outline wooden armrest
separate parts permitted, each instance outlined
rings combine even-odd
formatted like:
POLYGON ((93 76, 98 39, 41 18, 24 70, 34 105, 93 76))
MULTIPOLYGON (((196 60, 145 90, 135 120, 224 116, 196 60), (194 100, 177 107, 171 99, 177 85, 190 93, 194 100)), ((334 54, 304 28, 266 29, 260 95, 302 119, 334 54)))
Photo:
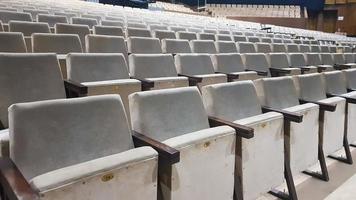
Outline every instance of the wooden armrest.
POLYGON ((135 147, 148 146, 152 147, 154 149, 158 152, 159 156, 159 162, 161 162, 165 164, 172 165, 179 162, 180 160, 180 152, 177 150, 169 146, 151 138, 146 136, 146 135, 139 133, 135 131, 132 131, 132 135, 135 147))
POLYGON ((129 78, 134 79, 135 79, 140 81, 141 83, 141 87, 142 91, 150 90, 150 89, 154 87, 154 82, 143 78, 131 77, 129 78))
POLYGON ((347 65, 341 64, 335 64, 334 67, 336 70, 342 70, 349 69, 352 67, 347 65))
POLYGON ((303 74, 306 72, 312 70, 310 68, 304 67, 300 67, 302 75, 303 74))
POLYGON ((292 73, 290 72, 292 71, 283 69, 275 68, 270 68, 271 75, 274 76, 282 76, 288 74, 292 73))
POLYGON ((244 71, 253 71, 257 73, 257 75, 262 76, 267 76, 268 74, 268 72, 264 71, 253 70, 247 69, 244 71))
POLYGON ((10 158, 7 158, 3 157, 1 158, 0 159, 0 182, 3 194, 6 198, 6 199, 13 200, 35 200, 39 199, 39 194, 35 192, 14 163, 12 162, 10 158))
POLYGON ((0 119, 0 130, 6 129, 5 128, 5 127, 1 121, 0 119))
POLYGON ((64 80, 64 85, 66 90, 67 96, 68 98, 79 97, 86 96, 88 92, 88 90, 87 86, 85 86, 79 83, 69 80, 64 80))
POLYGON ((356 91, 356 89, 351 88, 347 88, 347 92, 351 92, 356 91))
POLYGON ((295 113, 283 110, 271 108, 270 107, 262 106, 262 111, 263 113, 270 112, 276 112, 282 114, 285 120, 292 121, 292 122, 301 123, 303 120, 303 115, 299 114, 300 113, 295 113))
POLYGON ((226 73, 220 72, 215 72, 218 74, 225 74, 227 76, 228 82, 231 82, 236 79, 239 79, 239 75, 237 74, 226 73))
POLYGON ((355 98, 347 97, 335 94, 327 93, 327 95, 326 93, 327 97, 340 97, 345 99, 347 103, 354 104, 356 104, 356 99, 355 98))
POLYGON ((221 119, 215 117, 209 116, 209 121, 210 127, 225 126, 223 125, 229 126, 235 129, 237 135, 244 138, 249 139, 253 137, 254 137, 254 129, 243 125, 238 124, 228 121, 221 119))
POLYGON ((178 74, 178 76, 182 76, 187 77, 189 82, 189 86, 195 86, 199 83, 201 83, 203 79, 201 77, 197 77, 193 75, 178 74))
POLYGON ((299 102, 302 104, 309 103, 313 103, 319 105, 319 109, 325 111, 334 112, 336 109, 336 104, 332 104, 324 103, 316 101, 312 101, 301 99, 299 99, 299 102))

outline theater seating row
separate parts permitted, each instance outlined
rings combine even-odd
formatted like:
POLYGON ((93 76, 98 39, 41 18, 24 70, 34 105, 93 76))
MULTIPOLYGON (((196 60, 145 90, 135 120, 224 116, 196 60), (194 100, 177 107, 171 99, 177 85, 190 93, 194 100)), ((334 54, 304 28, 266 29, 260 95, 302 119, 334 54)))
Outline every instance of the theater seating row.
MULTIPOLYGON (((67 199, 79 198, 97 199, 103 196, 107 199, 143 199, 157 199, 157 195, 165 199, 232 199, 234 195, 248 199, 254 199, 268 192, 277 196, 282 194, 270 189, 276 188, 286 182, 289 189, 289 197, 297 199, 292 176, 302 172, 325 181, 329 180, 328 171, 324 155, 352 164, 349 145, 356 142, 355 128, 353 124, 355 108, 354 92, 356 69, 272 78, 206 85, 201 87, 184 87, 140 92, 140 88, 128 97, 129 109, 125 108, 124 96, 108 95, 69 99, 64 98, 91 94, 81 88, 76 88, 71 81, 63 82, 56 54, 1 53, 0 58, 0 92, 8 95, 1 102, 0 118, 2 125, 1 154, 9 159, 2 158, 0 165, 15 173, 6 173, 4 178, 10 185, 1 185, 5 192, 2 197, 12 194, 10 188, 20 192, 14 195, 30 195, 48 199, 56 198, 67 199), (320 164, 320 172, 307 171, 316 164, 320 164), (16 177, 26 190, 19 190, 17 182, 10 182, 16 177), (337 157, 334 152, 344 150, 346 157, 337 157)), ((69 62, 73 64, 84 60, 85 55, 72 54, 69 62)), ((183 55, 177 55, 181 63, 193 63, 189 58, 184 61, 183 55)), ((90 75, 97 74, 91 65, 90 70, 83 70, 90 75)), ((79 69, 73 68, 73 77, 84 75, 74 72, 79 69)), ((110 55, 102 55, 109 64, 110 55)), ((86 64, 96 61, 86 58, 86 64)), ((146 60, 137 60, 137 66, 146 60)), ((106 90, 102 94, 115 92, 106 90)))

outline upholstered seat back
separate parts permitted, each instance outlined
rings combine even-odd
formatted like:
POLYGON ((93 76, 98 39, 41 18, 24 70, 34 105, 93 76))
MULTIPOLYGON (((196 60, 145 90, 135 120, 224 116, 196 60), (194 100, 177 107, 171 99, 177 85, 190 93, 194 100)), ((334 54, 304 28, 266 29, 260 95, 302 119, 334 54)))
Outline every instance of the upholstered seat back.
POLYGON ((126 36, 129 37, 152 37, 150 30, 149 30, 145 28, 127 28, 126 31, 126 36))
POLYGON ((185 87, 187 88, 182 88, 159 90, 135 93, 129 96, 130 104, 130 109, 132 126, 133 130, 143 133, 157 140, 162 141, 178 136, 208 128, 209 128, 208 119, 198 89, 195 87, 185 87))
POLYGON ((272 51, 271 45, 268 43, 256 43, 256 48, 257 52, 262 53, 271 53, 272 51))
POLYGON ((162 30, 168 30, 168 27, 163 25, 157 25, 153 24, 155 25, 150 25, 149 27, 151 31, 162 30))
POLYGON ((161 40, 166 38, 167 39, 175 39, 176 37, 175 32, 166 30, 157 30, 155 31, 154 32, 154 37, 159 38, 161 40))
POLYGON ((286 68, 290 67, 289 61, 287 55, 288 54, 282 53, 270 53, 269 56, 270 64, 272 68, 286 68))
POLYGON ((182 39, 164 39, 160 42, 162 43, 162 47, 163 53, 170 53, 174 54, 181 53, 191 53, 192 51, 188 40, 182 39))
POLYGON ((127 41, 128 52, 131 53, 138 53, 153 54, 162 53, 162 51, 160 41, 158 38, 137 37, 136 37, 129 37, 127 41))
POLYGON ((287 46, 286 44, 287 50, 289 53, 293 53, 300 52, 299 50, 299 46, 296 44, 287 44, 287 46))
POLYGON ((9 108, 10 130, 10 156, 27 180, 51 171, 84 162, 118 153, 134 148, 122 102, 119 95, 106 95, 83 98, 54 100, 15 104, 9 108))
POLYGON ((190 41, 191 46, 194 53, 208 53, 213 54, 217 53, 217 51, 213 41, 209 40, 194 40, 190 41))
POLYGON ((73 17, 72 19, 71 17, 72 24, 75 24, 88 25, 90 29, 94 26, 97 25, 98 25, 98 21, 96 19, 88 18, 77 17, 73 17))
POLYGON ((273 53, 274 52, 287 52, 287 49, 285 44, 274 44, 276 43, 272 44, 273 53))
POLYGON ((318 53, 307 53, 306 55, 307 65, 312 66, 322 65, 322 60, 321 62, 320 54, 318 53))
POLYGON ((250 53, 244 55, 245 57, 245 64, 247 69, 261 71, 269 72, 269 66, 266 55, 262 53, 250 53))
POLYGON ((111 26, 98 26, 98 25, 93 27, 93 33, 96 35, 105 35, 116 36, 120 36, 124 37, 125 36, 122 28, 121 27, 111 26))
POLYGON ((5 127, 8 127, 8 108, 11 104, 23 102, 27 102, 52 99, 66 98, 63 82, 57 58, 55 54, 28 54, 26 53, 20 54, 0 53, 0 93, 2 96, 0 99, 0 120, 5 127))
POLYGON ((52 15, 43 14, 39 14, 37 17, 37 21, 39 22, 43 22, 48 23, 50 27, 54 27, 57 23, 61 23, 66 24, 68 23, 67 17, 66 16, 52 15))
POLYGON ((93 35, 91 34, 86 36, 86 52, 91 53, 122 53, 124 56, 127 61, 128 55, 124 37, 120 36, 99 35, 93 35))
POLYGON ((26 53, 27 50, 25 41, 24 36, 22 33, 16 32, 0 32, 0 52, 7 52, 22 53, 26 53))
POLYGON ((174 77, 178 76, 175 66, 173 58, 174 57, 170 54, 131 54, 129 57, 130 68, 129 66, 131 76, 139 78, 148 78, 169 77, 174 77))
POLYGON ((32 22, 26 22, 14 21, 10 21, 9 24, 9 32, 21 32, 25 35, 23 36, 31 36, 32 33, 50 33, 50 28, 48 24, 47 23, 43 23, 37 22, 38 23, 32 22))
POLYGON ((311 52, 311 49, 309 45, 305 44, 300 44, 299 47, 300 52, 305 53, 311 52))
POLYGON ((262 81, 265 97, 264 101, 266 105, 267 106, 272 108, 283 109, 294 106, 299 105, 299 102, 296 88, 295 87, 293 81, 291 77, 279 77, 277 78, 266 78, 262 79, 262 81))
POLYGON ((250 42, 238 42, 237 45, 238 49, 240 53, 256 53, 256 49, 254 43, 250 42))
POLYGON ((235 42, 229 41, 216 41, 215 43, 216 49, 218 53, 237 53, 237 48, 235 42))
POLYGON ((198 39, 201 40, 210 40, 214 41, 215 39, 215 34, 213 33, 198 33, 197 36, 198 34, 198 39))
POLYGON ((237 72, 241 72, 245 71, 245 66, 243 62, 242 55, 237 53, 226 53, 222 54, 219 54, 211 55, 212 60, 214 68, 216 72, 229 73, 237 72))
POLYGON ((232 41, 232 39, 231 35, 227 34, 216 34, 215 36, 215 40, 218 41, 232 41))
POLYGON ((302 67, 307 65, 306 60, 304 54, 300 53, 290 53, 289 56, 289 60, 292 68, 293 67, 302 67))
POLYGON ((306 75, 301 75, 297 76, 298 84, 299 82, 300 92, 300 97, 303 99, 307 100, 316 101, 321 100, 326 98, 326 95, 325 90, 326 90, 322 75, 320 74, 308 74, 306 75))
POLYGON ((318 53, 320 53, 321 50, 319 45, 311 45, 310 48, 311 52, 318 53))
POLYGON ((85 49, 85 39, 86 35, 90 34, 89 26, 81 24, 64 24, 60 23, 55 25, 55 33, 58 34, 76 34, 79 36, 83 50, 85 49))
POLYGON ((177 54, 175 57, 175 62, 177 70, 177 72, 181 74, 192 75, 214 74, 214 68, 209 54, 177 54))
POLYGON ((51 52, 59 54, 67 54, 73 52, 80 52, 81 54, 82 50, 81 43, 79 38, 78 35, 74 34, 54 34, 38 33, 34 33, 32 36, 32 42, 33 46, 32 47, 32 51, 36 53, 49 52, 51 52))
POLYGON ((177 38, 180 39, 186 39, 190 41, 191 40, 196 40, 197 38, 197 36, 195 32, 194 32, 178 31, 176 34, 177 38))
POLYGON ((355 55, 352 53, 344 53, 345 63, 355 63, 355 55))
POLYGON ((334 65, 334 60, 332 54, 328 53, 322 53, 320 54, 321 60, 323 65, 334 65))
POLYGON ((326 90, 327 93, 335 94, 339 95, 347 93, 347 86, 344 74, 340 71, 333 71, 331 72, 325 72, 324 74, 326 90))
POLYGON ((123 55, 118 53, 72 53, 67 55, 67 65, 68 79, 81 83, 84 82, 90 82, 111 80, 124 79, 129 79, 129 74, 125 59, 123 55))
POLYGON ((335 64, 345 64, 345 58, 343 53, 334 53, 332 54, 335 64))
POLYGON ((33 21, 31 14, 27 13, 14 12, 10 11, 0 11, 0 21, 2 21, 2 23, 7 23, 12 20, 21 21, 29 21, 29 22, 33 21))
POLYGON ((241 119, 250 117, 261 114, 261 106, 259 102, 255 88, 252 81, 238 81, 240 82, 225 83, 210 85, 203 87, 202 92, 203 99, 205 107, 209 115, 215 116, 229 121, 235 121, 241 119))

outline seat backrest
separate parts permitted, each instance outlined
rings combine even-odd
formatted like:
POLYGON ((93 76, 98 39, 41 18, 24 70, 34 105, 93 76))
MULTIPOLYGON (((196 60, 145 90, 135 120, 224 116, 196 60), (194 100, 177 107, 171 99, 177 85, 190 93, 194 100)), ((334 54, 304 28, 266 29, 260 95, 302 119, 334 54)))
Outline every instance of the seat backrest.
POLYGON ((307 64, 305 56, 303 53, 289 53, 288 56, 289 56, 290 66, 293 67, 303 67, 307 66, 307 64))
POLYGON ((321 62, 320 54, 318 53, 306 53, 305 56, 306 54, 307 65, 312 66, 322 65, 322 60, 321 62))
POLYGON ((65 12, 66 13, 58 12, 54 12, 54 15, 59 16, 63 16, 67 18, 67 21, 71 21, 72 16, 73 17, 77 17, 79 15, 77 13, 65 12))
POLYGON ((23 36, 31 36, 33 32, 34 33, 51 33, 49 25, 47 23, 35 22, 30 22, 14 21, 10 21, 9 24, 9 32, 21 32, 25 35, 23 36))
POLYGON ((247 42, 247 38, 245 36, 239 35, 234 35, 233 37, 233 41, 238 42, 247 42))
POLYGON ((198 39, 201 40, 210 40, 214 41, 215 39, 215 34, 209 33, 198 33, 198 39))
POLYGON ((120 21, 106 20, 102 20, 101 23, 102 26, 110 26, 119 27, 123 28, 124 26, 124 22, 120 21))
POLYGON ((245 71, 245 66, 243 60, 242 55, 237 53, 221 53, 219 54, 211 55, 212 63, 213 61, 214 70, 217 72, 228 73, 241 72, 245 71))
POLYGON ((162 49, 163 53, 170 53, 174 54, 181 53, 191 53, 192 51, 188 40, 182 39, 165 39, 161 40, 162 45, 162 49))
POLYGON ((345 78, 344 73, 340 71, 334 71, 330 72, 325 72, 323 73, 325 81, 326 93, 329 93, 339 95, 347 93, 347 86, 345 78))
POLYGON ((209 54, 177 54, 175 57, 175 63, 177 70, 177 72, 181 74, 192 75, 197 75, 214 74, 214 68, 209 54))
POLYGON ((330 53, 330 51, 329 46, 325 45, 321 45, 320 48, 320 52, 326 53, 330 53))
POLYGON ((292 43, 294 42, 290 39, 283 39, 283 43, 288 44, 292 43))
POLYGON ((329 52, 332 53, 336 53, 337 51, 337 47, 335 46, 329 46, 329 52))
POLYGON ((325 92, 326 90, 322 75, 317 73, 313 73, 315 74, 311 74, 299 75, 297 76, 297 80, 299 85, 300 91, 300 97, 303 99, 312 101, 316 101, 321 100, 327 98, 325 92))
POLYGON ((130 74, 131 76, 139 78, 149 78, 170 77, 174 77, 178 76, 175 65, 173 57, 171 54, 132 54, 129 56, 130 74))
POLYGON ((183 27, 175 26, 171 26, 170 25, 169 30, 175 31, 173 32, 183 31, 187 31, 187 29, 183 27))
POLYGON ((263 37, 260 39, 262 43, 272 43, 272 39, 268 37, 263 37))
POLYGON ((146 24, 140 23, 127 22, 127 28, 131 28, 130 29, 132 28, 145 29, 147 29, 148 28, 146 24))
POLYGON ((81 43, 78 35, 74 34, 58 34, 38 33, 34 33, 32 36, 32 52, 37 53, 42 53, 51 52, 59 54, 67 54, 73 52, 83 52, 81 45, 81 43))
POLYGON ((249 42, 258 43, 256 42, 261 42, 260 38, 258 37, 247 37, 247 41, 249 42))
POLYGON ((329 65, 333 66, 334 64, 334 60, 332 54, 328 53, 320 53, 321 61, 323 65, 329 65))
POLYGON ((292 78, 291 77, 283 76, 285 77, 270 78, 266 78, 262 79, 263 88, 265 96, 264 103, 265 101, 266 106, 277 109, 283 109, 294 106, 299 105, 298 94, 292 78))
POLYGON ((93 29, 93 33, 97 35, 107 35, 116 36, 120 36, 124 37, 125 36, 122 28, 121 27, 109 26, 94 26, 93 29))
POLYGON ((228 121, 233 121, 254 116, 261 114, 261 106, 258 99, 257 95, 256 90, 252 81, 240 81, 238 82, 226 83, 204 86, 202 89, 202 93, 204 105, 208 115, 214 116, 228 121))
POLYGON ((257 43, 255 44, 257 52, 260 53, 268 53, 272 52, 272 49, 270 44, 268 43, 257 43))
POLYGON ((237 53, 237 48, 235 42, 229 41, 216 41, 215 44, 216 49, 218 53, 237 53))
POLYGON ((25 13, 27 13, 31 14, 33 20, 36 21, 37 19, 37 15, 40 14, 48 14, 50 13, 46 10, 42 10, 30 9, 23 9, 24 14, 25 13))
POLYGON ((3 23, 7 24, 10 20, 19 21, 25 21, 32 22, 33 20, 31 14, 27 13, 16 12, 8 11, 0 11, 0 20, 3 23))
POLYGON ((85 49, 85 36, 91 33, 90 32, 88 25, 72 24, 65 24, 59 23, 55 25, 55 33, 58 34, 76 34, 79 36, 81 43, 83 49, 85 49))
POLYGON ((17 32, 0 32, 0 52, 9 52, 20 53, 24 53, 28 50, 26 50, 26 45, 23 33, 17 32))
POLYGON ((245 58, 245 64, 246 68, 250 70, 254 70, 268 72, 269 75, 269 66, 267 58, 265 54, 261 53, 247 53, 249 54, 244 54, 245 58))
POLYGON ((232 39, 231 35, 225 34, 216 34, 215 37, 215 41, 232 41, 232 39))
POLYGON ((193 40, 189 42, 191 43, 190 44, 194 53, 208 53, 213 54, 217 53, 216 47, 215 46, 214 41, 208 40, 193 40))
POLYGON ((67 17, 65 16, 54 15, 38 14, 37 19, 38 22, 43 22, 48 23, 50 27, 54 27, 57 23, 67 24, 68 22, 67 17))
POLYGON ((71 18, 72 25, 73 24, 78 24, 90 26, 89 27, 91 30, 93 26, 98 25, 98 23, 96 19, 88 18, 76 17, 75 17, 71 18))
POLYGON ((105 81, 109 80, 126 79, 130 79, 128 69, 125 58, 123 54, 117 53, 71 53, 67 55, 66 62, 68 79, 79 83, 86 82, 105 81))
POLYGON ((237 45, 239 52, 240 53, 255 53, 257 52, 254 43, 248 42, 238 42, 237 45))
POLYGON ((273 68, 289 68, 290 66, 289 60, 287 54, 283 53, 271 53, 269 54, 270 66, 273 68))
POLYGON ((10 128, 10 157, 28 181, 35 177, 55 170, 89 161, 103 157, 123 152, 133 148, 133 143, 121 98, 117 95, 104 95, 81 98, 54 100, 26 103, 21 103, 11 106, 9 110, 10 128))
POLYGON ((89 53, 122 53, 124 56, 126 61, 128 57, 128 54, 126 46, 124 37, 120 36, 97 35, 91 35, 91 34, 86 36, 86 52, 89 53))
POLYGON ((310 46, 305 44, 300 44, 299 47, 299 51, 303 53, 311 52, 310 46))
POLYGON ((318 53, 322 52, 321 51, 320 46, 318 45, 311 45, 310 48, 311 52, 318 53))
POLYGON ((159 40, 166 39, 176 39, 176 37, 175 32, 166 30, 155 30, 154 33, 154 37, 161 39, 159 40))
POLYGON ((127 28, 126 31, 126 37, 152 37, 150 30, 141 28, 127 28))
POLYGON ((99 15, 87 14, 83 14, 82 13, 81 18, 92 19, 98 20, 96 21, 99 23, 100 23, 103 17, 99 15))
POLYGON ((352 53, 344 53, 345 63, 355 63, 355 55, 352 53))
POLYGON ((163 25, 150 25, 149 27, 151 31, 162 30, 168 30, 168 27, 163 25))
POLYGON ((345 76, 347 87, 347 88, 352 89, 356 89, 356 69, 346 69, 348 70, 343 70, 345 76))
POLYGON ((287 49, 285 44, 272 44, 272 48, 273 52, 277 52, 275 53, 280 52, 287 52, 287 49))
POLYGON ((334 53, 332 54, 334 61, 334 63, 337 64, 345 64, 345 58, 343 53, 334 53))
POLYGON ((184 88, 166 89, 162 90, 148 91, 135 93, 129 96, 132 129, 139 132, 146 134, 150 137, 159 141, 163 141, 172 138, 189 133, 209 128, 208 118, 204 108, 200 94, 196 87, 186 87, 184 88))
POLYGON ((196 40, 197 38, 197 34, 193 32, 189 32, 179 31, 175 33, 177 34, 176 35, 178 39, 183 39, 192 40, 196 40))
POLYGON ((6 129, 8 126, 8 107, 15 103, 37 101, 50 99, 65 98, 64 86, 57 58, 55 54, 42 54, 20 53, 0 53, 0 93, 5 95, 0 100, 0 120, 6 129))
POLYGON ((297 44, 287 44, 286 47, 287 47, 287 51, 290 53, 295 53, 300 52, 299 47, 297 44))
POLYGON ((162 51, 160 41, 158 38, 137 37, 129 37, 127 40, 127 45, 129 54, 130 53, 144 53, 148 54, 151 53, 153 54, 162 53, 162 51))
POLYGON ((273 43, 283 43, 283 39, 275 38, 273 38, 273 43))

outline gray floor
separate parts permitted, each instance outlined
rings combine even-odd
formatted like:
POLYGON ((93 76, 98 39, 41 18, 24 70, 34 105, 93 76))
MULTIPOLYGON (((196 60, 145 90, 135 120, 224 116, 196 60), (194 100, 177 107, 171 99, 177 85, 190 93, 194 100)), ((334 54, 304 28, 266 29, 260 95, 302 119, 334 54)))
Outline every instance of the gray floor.
POLYGON ((328 167, 330 180, 329 182, 325 182, 314 178, 309 179, 297 186, 297 191, 299 200, 322 200, 335 190, 341 185, 345 182, 356 173, 356 148, 351 148, 352 152, 354 164, 352 165, 345 164, 341 162, 337 162, 333 163, 330 167, 328 167))

